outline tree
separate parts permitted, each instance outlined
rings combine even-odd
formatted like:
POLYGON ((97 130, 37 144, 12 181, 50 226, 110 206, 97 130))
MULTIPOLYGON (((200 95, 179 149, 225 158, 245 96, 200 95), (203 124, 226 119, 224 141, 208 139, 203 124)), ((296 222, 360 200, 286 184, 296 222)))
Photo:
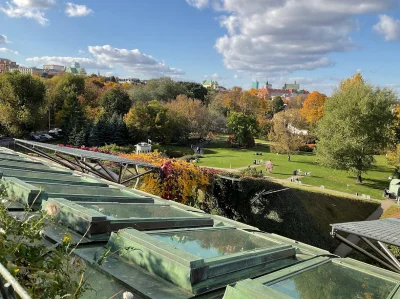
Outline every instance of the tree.
POLYGON ((201 100, 191 99, 184 95, 180 95, 173 101, 169 102, 166 106, 171 114, 172 116, 179 117, 183 118, 182 125, 185 126, 186 130, 196 137, 201 138, 205 137, 211 129, 212 125, 212 117, 209 111, 206 106, 202 104, 201 100))
POLYGON ((128 94, 120 88, 113 88, 108 91, 101 97, 100 102, 101 106, 104 108, 104 112, 107 117, 111 117, 115 113, 119 115, 125 115, 129 110, 132 104, 131 100, 128 94))
POLYGON ((300 110, 301 114, 305 117, 306 121, 311 124, 315 124, 318 120, 322 118, 323 114, 324 104, 327 96, 316 91, 315 91, 308 95, 308 96, 304 102, 303 105, 302 109, 300 110))
POLYGON ((174 137, 172 135, 174 122, 169 116, 167 108, 158 101, 154 100, 147 103, 138 103, 134 106, 132 106, 128 113, 125 115, 124 120, 132 138, 136 142, 146 140, 149 138, 155 141, 168 142, 174 137))
POLYGON ((240 98, 239 98, 237 103, 238 107, 238 112, 241 112, 245 114, 256 114, 259 108, 260 108, 261 100, 255 95, 248 91, 245 91, 241 93, 240 98))
POLYGON ((123 145, 127 143, 126 141, 127 139, 128 134, 127 129, 122 116, 117 114, 118 113, 114 113, 112 117, 110 119, 108 123, 108 125, 110 128, 111 132, 113 132, 110 136, 110 143, 118 145, 123 145))
POLYGON ((274 114, 278 113, 284 110, 285 108, 284 102, 280 96, 276 96, 272 101, 272 110, 274 114))
POLYGON ((239 105, 239 102, 243 91, 241 87, 234 86, 231 91, 224 93, 222 103, 224 107, 226 107, 229 111, 234 112, 241 112, 239 105))
POLYGON ((400 144, 397 144, 394 148, 389 151, 386 156, 388 163, 389 164, 395 167, 394 173, 395 177, 400 178, 400 144))
POLYGON ((31 75, 24 75, 17 72, 15 73, 7 73, 0 76, 0 124, 9 132, 18 137, 24 136, 37 129, 43 119, 42 108, 45 102, 45 86, 39 78, 32 77, 31 75))
POLYGON ((392 131, 390 129, 394 119, 392 112, 396 98, 394 92, 389 89, 381 89, 365 83, 361 80, 345 81, 339 87, 325 104, 324 109, 324 116, 317 124, 316 132, 319 140, 316 147, 317 151, 317 158, 321 164, 332 168, 350 171, 356 174, 358 183, 362 183, 362 174, 371 168, 374 162, 374 155, 377 151, 385 148, 391 140, 390 135, 392 131))
POLYGON ((66 97, 61 110, 57 113, 56 117, 58 124, 59 122, 63 131, 66 141, 70 140, 74 140, 76 134, 80 133, 83 128, 85 127, 86 123, 84 109, 78 99, 76 92, 70 89, 65 90, 66 97), (71 132, 73 134, 70 136, 71 132))
POLYGON ((207 94, 208 94, 208 90, 202 85, 198 83, 192 82, 178 82, 178 84, 182 86, 185 90, 184 96, 185 94, 187 97, 196 99, 200 100, 203 104, 205 103, 207 94))
POLYGON ((254 145, 254 137, 258 131, 258 126, 257 121, 254 115, 245 115, 244 113, 240 113, 232 112, 229 117, 227 125, 229 132, 233 134, 232 142, 241 146, 245 146, 250 147, 254 145))
POLYGON ((274 147, 279 151, 287 154, 288 160, 290 162, 291 154, 299 149, 305 143, 306 135, 300 130, 304 128, 305 122, 298 109, 288 109, 288 110, 280 112, 274 115, 272 120, 273 126, 271 131, 269 135, 269 139, 274 142, 275 142, 274 147))
POLYGON ((57 112, 62 106, 64 101, 68 95, 66 94, 66 90, 75 92, 77 96, 83 95, 85 91, 85 80, 83 76, 78 76, 71 74, 62 74, 64 75, 54 77, 50 80, 54 80, 56 83, 55 87, 49 95, 51 99, 52 105, 57 112))
POLYGON ((132 85, 128 92, 132 99, 136 102, 148 102, 152 100, 159 100, 164 102, 175 99, 178 95, 182 94, 186 94, 186 89, 180 84, 167 77, 155 79, 148 80, 145 85, 132 85))

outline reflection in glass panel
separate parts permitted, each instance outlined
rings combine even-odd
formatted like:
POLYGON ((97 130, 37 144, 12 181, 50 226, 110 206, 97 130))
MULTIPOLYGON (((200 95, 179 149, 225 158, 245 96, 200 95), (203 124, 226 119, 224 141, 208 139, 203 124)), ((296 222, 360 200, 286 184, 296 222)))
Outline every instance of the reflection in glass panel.
POLYGON ((115 218, 162 218, 185 217, 193 217, 190 213, 173 208, 169 206, 147 205, 142 205, 136 204, 132 205, 126 204, 101 204, 81 203, 79 204, 88 208, 93 209, 105 215, 115 218))
POLYGON ((220 230, 197 230, 166 233, 154 234, 150 234, 154 237, 162 241, 170 244, 189 253, 205 259, 216 257, 239 252, 263 248, 273 247, 279 245, 276 243, 257 236, 251 233, 247 233, 236 229, 222 229, 220 230))
POLYGON ((111 188, 107 187, 100 187, 82 186, 58 184, 43 183, 33 182, 29 183, 38 187, 42 187, 45 191, 49 193, 64 194, 76 194, 89 195, 112 196, 128 196, 128 194, 122 192, 118 189, 111 188))
MULTIPOLYGON (((113 298, 122 298, 122 294, 125 288, 120 284, 113 278, 105 275, 101 273, 95 269, 89 266, 88 265, 85 274, 85 279, 87 284, 84 286, 87 288, 81 296, 85 299, 113 298), (119 294, 119 296, 115 295, 119 294)), ((77 278, 77 283, 80 278, 79 276, 75 278, 77 278)))
POLYGON ((367 299, 382 298, 386 298, 394 288, 395 284, 380 278, 346 267, 329 262, 291 277, 271 285, 270 287, 294 298, 303 299, 307 299, 311 298, 316 299, 359 299, 363 298, 367 299))

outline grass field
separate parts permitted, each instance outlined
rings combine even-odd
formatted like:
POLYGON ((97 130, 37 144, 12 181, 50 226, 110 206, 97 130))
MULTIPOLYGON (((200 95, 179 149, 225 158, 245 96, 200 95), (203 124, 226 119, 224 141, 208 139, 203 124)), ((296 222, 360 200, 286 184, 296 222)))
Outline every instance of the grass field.
MULTIPOLYGON (((260 144, 251 149, 236 149, 227 146, 226 142, 222 141, 217 141, 208 145, 204 150, 204 157, 200 159, 198 165, 220 168, 235 168, 246 167, 249 165, 253 166, 253 159, 266 161, 271 159, 274 164, 274 169, 270 176, 280 179, 287 179, 291 177, 294 170, 299 169, 304 172, 311 172, 310 176, 301 178, 302 183, 320 187, 322 184, 326 188, 353 194, 357 192, 360 195, 365 194, 377 199, 381 198, 383 189, 389 187, 389 181, 388 177, 393 174, 393 168, 387 164, 385 157, 381 156, 376 156, 376 165, 369 171, 363 175, 363 184, 357 184, 355 176, 348 172, 335 170, 318 165, 315 160, 315 155, 311 153, 302 153, 291 156, 291 162, 287 161, 287 156, 283 154, 270 153, 268 145, 260 144), (262 153, 262 156, 257 156, 253 154, 256 152, 262 153)), ((256 166, 266 174, 265 166, 256 166)))

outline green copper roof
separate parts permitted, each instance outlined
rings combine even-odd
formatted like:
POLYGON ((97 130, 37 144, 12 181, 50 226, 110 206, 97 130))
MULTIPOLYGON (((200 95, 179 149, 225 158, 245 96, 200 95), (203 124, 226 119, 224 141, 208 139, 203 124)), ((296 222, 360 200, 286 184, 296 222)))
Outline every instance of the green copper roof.
POLYGON ((10 198, 16 200, 11 207, 13 213, 21 212, 27 204, 36 210, 47 208, 50 203, 60 207, 60 212, 57 216, 57 223, 46 228, 43 233, 47 240, 56 243, 61 241, 66 232, 70 232, 72 246, 78 246, 73 253, 85 261, 93 275, 89 278, 94 289, 86 292, 82 298, 108 298, 126 290, 135 294, 135 298, 249 298, 306 298, 398 298, 400 275, 350 259, 342 259, 324 250, 277 235, 259 231, 257 228, 219 216, 209 215, 195 208, 187 206, 85 174, 79 173, 0 147, 0 163, 1 183, 10 198), (106 262, 99 264, 96 258, 109 251, 106 262))
POLYGON ((243 298, 269 298, 282 299, 295 298, 299 299, 324 298, 346 298, 350 299, 367 298, 373 299, 384 298, 397 298, 400 294, 400 275, 392 272, 374 267, 348 258, 344 259, 326 256, 324 257, 316 257, 285 269, 251 280, 250 279, 239 282, 228 287, 225 294, 224 299, 243 298))
POLYGON ((298 84, 286 84, 286 82, 283 88, 284 89, 291 89, 298 90, 300 89, 300 85, 298 84))

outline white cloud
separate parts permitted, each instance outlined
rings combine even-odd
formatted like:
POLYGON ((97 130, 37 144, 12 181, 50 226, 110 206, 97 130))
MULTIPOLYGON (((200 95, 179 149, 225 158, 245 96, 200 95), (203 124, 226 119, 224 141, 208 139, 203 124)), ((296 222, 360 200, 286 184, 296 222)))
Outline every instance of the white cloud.
POLYGON ((56 6, 56 0, 13 0, 12 2, 19 7, 28 8, 41 9, 50 8, 56 6))
POLYGON ((86 16, 92 13, 93 11, 85 5, 79 5, 69 2, 67 2, 65 8, 65 14, 69 17, 79 17, 86 16))
POLYGON ((190 5, 199 9, 207 7, 209 4, 209 0, 186 0, 186 2, 190 5))
POLYGON ((236 73, 234 76, 234 79, 238 79, 239 77, 238 73, 237 75, 236 73))
POLYGON ((0 48, 0 53, 8 53, 16 55, 20 54, 16 51, 6 48, 2 47, 4 48, 0 48))
POLYGON ((398 0, 351 0, 312 0, 252 0, 250 4, 249 0, 209 0, 206 4, 198 1, 188 1, 193 6, 202 8, 207 5, 211 6, 221 14, 219 23, 227 30, 227 34, 217 39, 215 47, 222 56, 227 68, 255 76, 264 75, 284 75, 300 70, 310 70, 323 67, 328 67, 334 64, 328 57, 329 53, 352 50, 354 46, 349 34, 358 27, 353 16, 382 11, 391 7, 396 4, 398 0))
POLYGON ((0 45, 5 44, 11 43, 7 38, 7 36, 5 35, 0 34, 0 45))
POLYGON ((357 73, 361 73, 362 71, 361 67, 360 69, 359 67, 356 71, 357 73))
POLYGON ((183 70, 170 67, 163 61, 159 61, 152 56, 142 53, 137 49, 132 50, 115 48, 109 45, 102 46, 89 46, 89 52, 100 62, 104 64, 110 64, 122 67, 131 72, 139 75, 155 77, 166 76, 175 77, 179 77, 184 74, 183 70))
POLYGON ((383 36, 386 41, 399 41, 400 39, 400 20, 398 19, 394 19, 387 15, 380 15, 379 17, 380 21, 376 24, 373 27, 374 30, 383 36))
POLYGON ((160 61, 149 55, 142 53, 137 49, 132 50, 115 48, 109 45, 102 46, 89 46, 88 50, 90 57, 69 57, 47 56, 27 58, 26 61, 33 65, 50 64, 70 65, 74 62, 79 62, 82 68, 100 70, 111 70, 118 67, 121 67, 138 76, 157 77, 168 76, 174 78, 179 78, 184 74, 184 71, 168 66, 164 61, 160 61))
POLYGON ((0 7, 0 12, 5 13, 8 17, 13 18, 23 18, 32 19, 36 21, 42 25, 48 25, 48 20, 45 16, 45 10, 52 7, 56 6, 56 0, 12 0, 12 2, 6 2, 6 7, 0 7))
POLYGON ((81 67, 89 69, 102 69, 106 70, 111 69, 112 66, 108 64, 104 63, 102 63, 96 60, 91 58, 73 57, 46 56, 41 56, 43 57, 37 57, 27 58, 26 61, 33 65, 50 64, 63 65, 68 66, 75 62, 76 62, 80 63, 81 67))
POLYGON ((211 78, 214 80, 222 80, 223 78, 219 75, 216 73, 212 75, 211 74, 211 78))

